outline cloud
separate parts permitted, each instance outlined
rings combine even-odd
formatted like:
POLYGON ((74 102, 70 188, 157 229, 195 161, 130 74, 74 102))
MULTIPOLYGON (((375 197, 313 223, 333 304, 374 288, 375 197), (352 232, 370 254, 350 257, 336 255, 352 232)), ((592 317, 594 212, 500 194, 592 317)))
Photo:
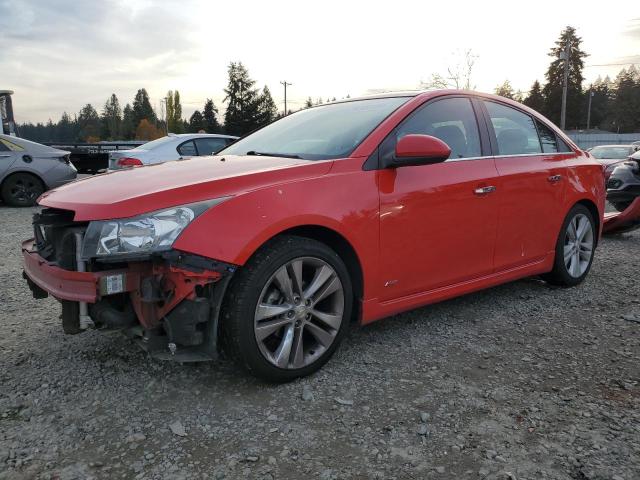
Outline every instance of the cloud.
POLYGON ((625 29, 624 33, 625 35, 633 38, 634 39, 640 39, 640 18, 634 18, 629 21, 629 26, 625 29))
POLYGON ((3 88, 10 88, 16 91, 16 115, 19 119, 32 119, 43 120, 51 112, 74 111, 89 100, 99 109, 111 92, 125 90, 129 95, 138 88, 147 87, 159 78, 166 80, 182 75, 182 68, 194 60, 190 53, 196 45, 189 35, 190 23, 186 14, 190 9, 191 0, 181 0, 178 6, 170 2, 149 4, 112 0, 87 2, 75 0, 22 0, 18 7, 14 1, 0 0, 0 30, 3 40, 0 56, 0 68, 3 73, 3 88))

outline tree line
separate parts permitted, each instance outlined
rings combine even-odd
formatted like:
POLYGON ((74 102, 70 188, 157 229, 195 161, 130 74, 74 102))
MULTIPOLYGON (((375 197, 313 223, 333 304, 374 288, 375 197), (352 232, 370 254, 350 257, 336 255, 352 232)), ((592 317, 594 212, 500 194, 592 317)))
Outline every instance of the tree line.
MULTIPOLYGON (((190 118, 183 118, 180 91, 169 91, 164 100, 165 114, 160 119, 151 104, 147 91, 143 88, 138 90, 132 102, 122 108, 116 94, 109 96, 100 114, 92 104, 87 104, 75 116, 64 112, 58 122, 19 124, 20 136, 39 142, 65 142, 111 140, 150 140, 163 136, 166 132, 181 133, 190 132, 223 133, 242 136, 278 118, 278 110, 268 88, 259 89, 242 62, 232 62, 228 67, 228 83, 224 90, 226 109, 222 120, 212 99, 206 99, 202 109, 194 111, 190 118)), ((563 52, 568 44, 569 56, 566 129, 583 129, 587 127, 622 133, 640 132, 640 71, 633 65, 620 71, 614 80, 599 77, 592 85, 584 86, 584 59, 589 55, 581 49, 582 39, 576 35, 576 29, 568 25, 562 32, 548 54, 552 59, 545 75, 545 82, 535 81, 528 92, 515 91, 508 80, 494 89, 496 94, 521 102, 545 115, 559 125, 564 74, 563 52)), ((465 53, 465 63, 449 69, 446 75, 433 74, 431 82, 421 83, 422 88, 459 88, 472 89, 471 75, 475 59, 470 50, 465 53)), ((310 96, 302 108, 307 108, 323 103, 321 97, 314 101, 310 96)))
POLYGON ((24 123, 17 126, 21 137, 38 142, 88 142, 124 140, 139 140, 146 141, 161 137, 167 132, 176 133, 222 133, 241 136, 278 118, 278 110, 268 88, 258 89, 245 66, 240 62, 232 62, 228 68, 228 84, 224 90, 225 95, 226 110, 221 124, 218 110, 212 99, 207 98, 201 110, 195 110, 189 119, 183 117, 181 100, 179 91, 169 91, 164 99, 163 105, 165 112, 161 119, 151 104, 148 93, 145 88, 139 89, 132 102, 126 104, 123 109, 117 96, 114 92, 106 101, 100 114, 92 104, 86 104, 75 116, 65 112, 55 124, 51 119, 45 123, 24 123))
POLYGON ((545 75, 546 82, 542 84, 536 79, 529 92, 514 91, 508 79, 494 90, 496 94, 519 101, 540 112, 556 124, 560 124, 562 93, 564 81, 564 62, 562 53, 568 42, 569 57, 568 82, 566 108, 566 129, 583 129, 588 128, 623 133, 640 132, 640 72, 634 65, 621 69, 613 81, 608 75, 604 79, 599 76, 593 84, 586 86, 583 79, 584 60, 588 55, 581 47, 582 39, 576 35, 575 28, 568 26, 562 32, 549 54, 552 59, 545 75), (591 104, 589 113, 589 100, 591 104))

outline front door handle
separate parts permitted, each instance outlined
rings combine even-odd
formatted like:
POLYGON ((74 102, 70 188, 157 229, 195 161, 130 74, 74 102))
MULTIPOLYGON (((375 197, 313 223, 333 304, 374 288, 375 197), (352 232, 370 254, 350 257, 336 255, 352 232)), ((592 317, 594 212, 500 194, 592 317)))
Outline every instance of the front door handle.
POLYGON ((560 175, 553 175, 548 177, 548 181, 552 183, 556 183, 560 181, 562 178, 562 176, 560 175))
POLYGON ((475 189, 474 192, 477 195, 486 195, 495 191, 497 187, 493 186, 487 186, 485 187, 480 187, 475 189))
POLYGON ((12 155, 10 154, 0 154, 0 157, 4 158, 5 157, 9 157, 12 155))

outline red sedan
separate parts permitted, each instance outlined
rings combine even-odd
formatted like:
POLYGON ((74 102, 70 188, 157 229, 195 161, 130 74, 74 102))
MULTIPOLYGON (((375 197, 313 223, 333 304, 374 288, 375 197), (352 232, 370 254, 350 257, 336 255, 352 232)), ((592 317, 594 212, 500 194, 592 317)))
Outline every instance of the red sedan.
POLYGON ((51 295, 61 301, 64 330, 75 334, 87 328, 118 329, 135 338, 156 357, 186 361, 213 359, 222 345, 249 371, 271 381, 286 381, 318 370, 336 350, 352 319, 364 324, 393 314, 527 276, 540 275, 552 284, 577 286, 589 272, 601 230, 605 198, 603 168, 546 119, 523 105, 500 97, 464 91, 434 91, 353 99, 303 110, 279 120, 228 147, 217 155, 116 172, 79 181, 42 195, 39 202, 44 208, 34 219, 35 238, 23 243, 25 277, 36 297, 51 295))

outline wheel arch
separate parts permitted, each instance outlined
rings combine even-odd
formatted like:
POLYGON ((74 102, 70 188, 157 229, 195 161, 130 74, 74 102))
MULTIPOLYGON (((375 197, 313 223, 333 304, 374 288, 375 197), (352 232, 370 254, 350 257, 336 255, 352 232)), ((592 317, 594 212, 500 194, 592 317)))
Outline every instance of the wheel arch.
POLYGON ((598 245, 600 237, 601 227, 601 220, 599 211, 596 205, 592 200, 588 199, 582 199, 578 201, 573 205, 582 205, 588 209, 592 215, 594 219, 596 226, 596 232, 598 232, 598 235, 596 235, 596 246, 598 245))
POLYGON ((265 245, 277 238, 284 235, 292 235, 312 239, 323 243, 335 251, 345 263, 351 279, 353 287, 354 299, 353 319, 359 319, 361 316, 361 302, 364 295, 364 275, 361 262, 351 242, 341 234, 335 230, 325 226, 314 224, 308 224, 291 227, 283 230, 273 235, 261 244, 259 248, 254 252, 252 256, 265 245))

